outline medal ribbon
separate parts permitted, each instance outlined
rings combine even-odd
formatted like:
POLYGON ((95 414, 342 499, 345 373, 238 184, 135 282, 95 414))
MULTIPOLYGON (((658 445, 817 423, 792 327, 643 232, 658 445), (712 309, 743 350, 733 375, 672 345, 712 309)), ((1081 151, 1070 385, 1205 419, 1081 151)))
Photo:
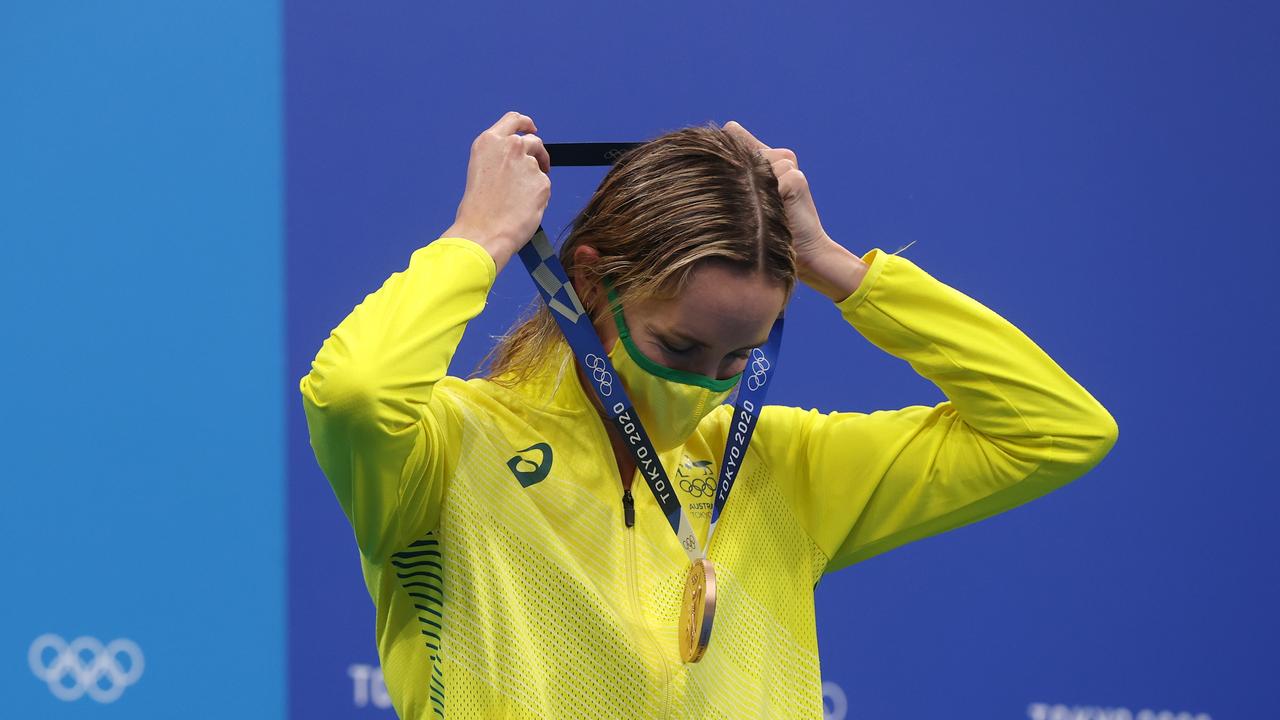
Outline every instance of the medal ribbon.
MULTIPOLYGON (((609 417, 626 442, 627 447, 682 546, 692 561, 705 557, 687 515, 640 419, 625 391, 599 338, 543 228, 539 226, 531 240, 519 251, 519 255, 609 417)), ((727 435, 707 537, 707 546, 741 467, 771 380, 776 371, 784 321, 778 317, 764 346, 753 349, 736 391, 732 420, 727 435)), ((551 157, 551 165, 610 165, 617 156, 639 143, 573 143, 569 144, 544 144, 551 157)))

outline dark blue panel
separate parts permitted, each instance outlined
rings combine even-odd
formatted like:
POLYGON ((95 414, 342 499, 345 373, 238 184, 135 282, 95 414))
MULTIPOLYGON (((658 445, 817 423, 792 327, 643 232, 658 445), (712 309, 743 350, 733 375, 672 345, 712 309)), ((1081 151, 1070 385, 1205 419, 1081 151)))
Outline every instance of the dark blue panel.
MULTIPOLYGON (((453 221, 472 138, 509 108, 532 115, 545 141, 642 140, 687 124, 737 119, 768 143, 797 151, 828 231, 856 252, 914 244, 903 254, 1018 325, 1109 408, 1121 426, 1119 444, 1087 478, 1026 507, 880 557, 826 579, 818 592, 824 675, 842 688, 849 718, 1030 717, 1085 706, 1260 718, 1280 703, 1267 651, 1280 639, 1273 608, 1280 605, 1280 579, 1268 553, 1280 538, 1269 515, 1280 500, 1267 450, 1273 422, 1258 375, 1274 365, 1278 207, 1277 10, 1263 3, 1023 3, 735 4, 731 7, 663 2, 631 7, 573 1, 541 5, 299 2, 287 4, 289 376, 294 383, 343 315, 453 221)), ((376 665, 372 614, 349 529, 308 447, 297 396, 289 399, 291 700, 296 718, 353 708, 352 664, 376 665)), ((798 406, 868 411, 943 400, 936 388, 847 328, 825 300, 806 289, 788 314, 788 353, 772 399, 798 406)), ((506 271, 463 341, 452 372, 464 375, 534 292, 523 273, 506 271)), ((554 235, 586 200, 601 172, 557 169, 546 226, 554 235)))

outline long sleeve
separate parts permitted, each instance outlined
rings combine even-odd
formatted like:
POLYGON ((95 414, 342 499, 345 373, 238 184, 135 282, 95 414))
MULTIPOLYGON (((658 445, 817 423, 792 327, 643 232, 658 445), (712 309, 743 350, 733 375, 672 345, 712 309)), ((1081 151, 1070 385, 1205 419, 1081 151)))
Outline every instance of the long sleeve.
POLYGON ((446 482, 457 454, 458 425, 453 408, 432 390, 444 375, 468 322, 482 310, 497 273, 492 257, 476 243, 462 238, 441 238, 413 252, 406 270, 392 274, 377 291, 365 297, 326 339, 300 384, 312 449, 352 526, 361 552, 374 561, 437 525, 446 482))
POLYGON ((876 249, 863 256, 870 268, 856 292, 836 305, 845 320, 874 345, 902 360, 941 389, 948 400, 933 406, 915 405, 896 410, 823 413, 770 405, 761 413, 760 430, 766 456, 787 469, 782 489, 801 523, 829 560, 827 571, 838 569, 904 544, 985 518, 1046 494, 1086 473, 1107 454, 1118 438, 1118 425, 1106 409, 1021 331, 987 307, 931 276, 906 258, 876 249))

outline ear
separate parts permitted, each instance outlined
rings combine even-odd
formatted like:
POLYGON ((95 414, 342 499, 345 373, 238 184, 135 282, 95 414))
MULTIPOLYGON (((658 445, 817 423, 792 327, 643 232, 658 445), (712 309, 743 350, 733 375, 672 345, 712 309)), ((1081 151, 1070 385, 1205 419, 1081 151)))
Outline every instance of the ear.
POLYGON ((583 244, 573 250, 573 268, 570 279, 579 298, 585 308, 591 316, 595 316, 593 309, 600 305, 605 295, 603 285, 590 270, 599 262, 600 254, 593 246, 583 244))
POLYGON ((608 308, 607 295, 602 282, 596 278, 596 273, 589 271, 600 261, 600 255, 597 249, 589 245, 581 245, 573 250, 573 269, 570 273, 571 282, 607 352, 617 338, 617 334, 608 308))

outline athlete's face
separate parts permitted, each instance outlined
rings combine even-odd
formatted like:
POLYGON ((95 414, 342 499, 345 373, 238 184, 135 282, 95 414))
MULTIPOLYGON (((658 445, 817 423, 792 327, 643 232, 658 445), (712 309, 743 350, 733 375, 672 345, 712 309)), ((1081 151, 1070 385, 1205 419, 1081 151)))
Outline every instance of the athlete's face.
MULTIPOLYGON (((652 299, 624 304, 623 315, 636 346, 648 358, 664 366, 720 379, 729 378, 743 370, 752 348, 763 345, 776 318, 782 313, 786 300, 786 289, 780 282, 759 273, 730 269, 715 262, 706 262, 695 268, 683 293, 673 299, 652 299)), ((601 312, 596 328, 606 349, 611 348, 618 337, 617 327, 607 312, 601 312)), ((595 293, 602 301, 604 293, 595 293)))

